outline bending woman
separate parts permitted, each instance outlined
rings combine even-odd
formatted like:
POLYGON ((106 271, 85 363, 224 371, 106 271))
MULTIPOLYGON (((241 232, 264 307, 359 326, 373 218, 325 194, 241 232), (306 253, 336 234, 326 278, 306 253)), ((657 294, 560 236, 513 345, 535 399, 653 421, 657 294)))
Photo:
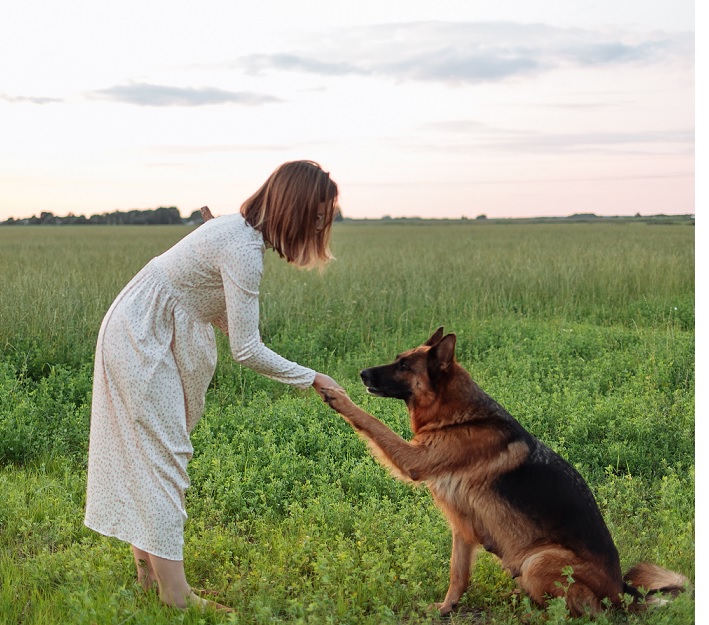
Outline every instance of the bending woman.
POLYGON ((189 435, 203 413, 206 391, 215 371, 217 352, 212 323, 228 335, 233 357, 240 363, 268 377, 299 388, 338 386, 331 378, 283 358, 261 343, 259 331, 259 291, 265 248, 272 248, 289 263, 306 268, 322 266, 332 258, 329 246, 338 188, 325 171, 309 160, 282 164, 253 196, 242 205, 240 213, 209 220, 145 266, 120 293, 105 316, 98 337, 94 370, 85 525, 98 532, 131 544, 141 586, 148 588, 157 582, 162 602, 183 609, 191 603, 210 603, 196 596, 186 580, 183 559, 183 529, 186 518, 185 493, 190 483, 186 468, 193 451, 189 435))

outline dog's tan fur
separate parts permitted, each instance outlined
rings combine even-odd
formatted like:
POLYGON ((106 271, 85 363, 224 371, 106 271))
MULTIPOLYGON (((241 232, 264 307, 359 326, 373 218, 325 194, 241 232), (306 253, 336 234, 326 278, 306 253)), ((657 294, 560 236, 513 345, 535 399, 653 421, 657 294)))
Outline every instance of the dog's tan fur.
POLYGON ((436 605, 443 615, 454 609, 468 586, 473 558, 480 545, 493 552, 534 601, 543 605, 548 597, 565 596, 572 614, 600 611, 605 598, 615 605, 621 605, 624 592, 640 597, 636 588, 676 592, 688 582, 684 577, 648 563, 639 565, 624 578, 621 574, 618 555, 588 487, 573 468, 524 430, 504 409, 485 394, 454 359, 455 335, 444 336, 441 327, 424 345, 401 354, 391 364, 362 371, 362 379, 374 394, 404 399, 409 409, 413 438, 408 442, 375 418, 356 406, 342 390, 330 389, 324 393, 325 400, 349 422, 368 444, 374 456, 398 478, 415 483, 425 482, 450 525, 453 539, 449 589, 442 603, 436 605), (574 583, 564 591, 568 584, 562 570, 572 566, 574 583), (545 496, 544 488, 557 488, 553 496, 545 496), (545 483, 536 483, 536 476, 545 476, 545 483))

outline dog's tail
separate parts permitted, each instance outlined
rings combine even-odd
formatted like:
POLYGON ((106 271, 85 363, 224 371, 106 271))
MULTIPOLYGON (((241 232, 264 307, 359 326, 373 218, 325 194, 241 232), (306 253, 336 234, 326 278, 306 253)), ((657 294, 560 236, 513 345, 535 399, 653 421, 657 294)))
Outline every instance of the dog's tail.
POLYGON ((688 578, 681 574, 648 562, 643 562, 632 567, 623 577, 625 593, 633 596, 636 600, 645 597, 645 605, 662 605, 668 601, 656 595, 663 595, 674 597, 689 589, 690 584, 688 578))

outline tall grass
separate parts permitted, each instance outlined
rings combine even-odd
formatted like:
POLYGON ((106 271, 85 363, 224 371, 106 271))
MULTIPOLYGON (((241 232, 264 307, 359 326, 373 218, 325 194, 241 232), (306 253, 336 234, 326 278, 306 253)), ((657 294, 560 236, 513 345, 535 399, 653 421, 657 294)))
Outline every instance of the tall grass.
POLYGON ((48 371, 49 365, 65 363, 74 366, 92 359, 92 344, 105 311, 123 286, 150 258, 168 248, 187 233, 183 227, 106 227, 70 226, 65 227, 14 227, 0 228, 0 342, 0 348, 16 362, 25 364, 34 372, 48 371))
MULTIPOLYGON (((181 227, 0 228, 0 487, 0 623, 438 623, 424 607, 446 594, 450 533, 425 490, 415 490, 392 479, 372 458, 352 430, 311 392, 293 391, 231 362, 226 340, 219 338, 220 360, 202 420, 194 432, 185 551, 188 577, 196 586, 214 589, 238 611, 235 617, 169 611, 134 585, 130 554, 124 544, 98 536, 82 527, 93 349, 101 318, 119 290, 148 259, 166 249, 189 231, 181 227)), ((480 384, 527 427, 575 465, 591 485, 621 553, 623 568, 646 558, 694 577, 694 234, 692 227, 636 224, 419 224, 338 224, 333 244, 337 260, 321 275, 298 271, 268 252, 262 288, 262 335, 281 354, 334 376, 362 406, 408 437, 408 417, 402 403, 367 396, 358 380, 358 369, 387 361, 400 351, 418 344, 440 325, 458 334, 457 356, 480 384)), ((483 554, 473 573, 473 583, 451 623, 582 623, 589 619, 570 619, 558 601, 544 612, 529 605, 491 556, 483 554)), ((687 594, 663 609, 637 616, 603 614, 596 623, 693 623, 694 599, 687 594)))
MULTIPOLYGON (((316 332, 315 351, 336 347, 347 352, 363 343, 380 343, 383 337, 413 337, 443 321, 462 332, 470 321, 511 317, 557 319, 561 321, 644 327, 667 325, 691 331, 694 323, 694 228, 683 226, 648 226, 644 224, 472 225, 386 226, 367 224, 346 224, 336 228, 333 247, 338 258, 322 277, 285 266, 274 254, 267 254, 267 275, 263 284, 263 335, 296 337, 316 332), (322 338, 334 337, 323 345, 322 338)), ((164 251, 188 232, 182 227, 68 227, 0 228, 0 345, 39 362, 79 364, 91 359, 92 339, 103 315, 115 295, 149 258, 164 251)))

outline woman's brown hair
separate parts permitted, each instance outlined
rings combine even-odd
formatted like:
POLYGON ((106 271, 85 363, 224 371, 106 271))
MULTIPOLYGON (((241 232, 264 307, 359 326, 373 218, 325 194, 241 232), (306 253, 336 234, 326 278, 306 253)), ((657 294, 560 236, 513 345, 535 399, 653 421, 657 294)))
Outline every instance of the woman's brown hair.
POLYGON ((259 190, 242 204, 241 213, 250 225, 261 232, 265 240, 280 256, 296 266, 307 268, 322 267, 333 258, 329 248, 331 231, 338 193, 337 185, 319 165, 312 161, 303 160, 284 163, 273 172, 259 190))

